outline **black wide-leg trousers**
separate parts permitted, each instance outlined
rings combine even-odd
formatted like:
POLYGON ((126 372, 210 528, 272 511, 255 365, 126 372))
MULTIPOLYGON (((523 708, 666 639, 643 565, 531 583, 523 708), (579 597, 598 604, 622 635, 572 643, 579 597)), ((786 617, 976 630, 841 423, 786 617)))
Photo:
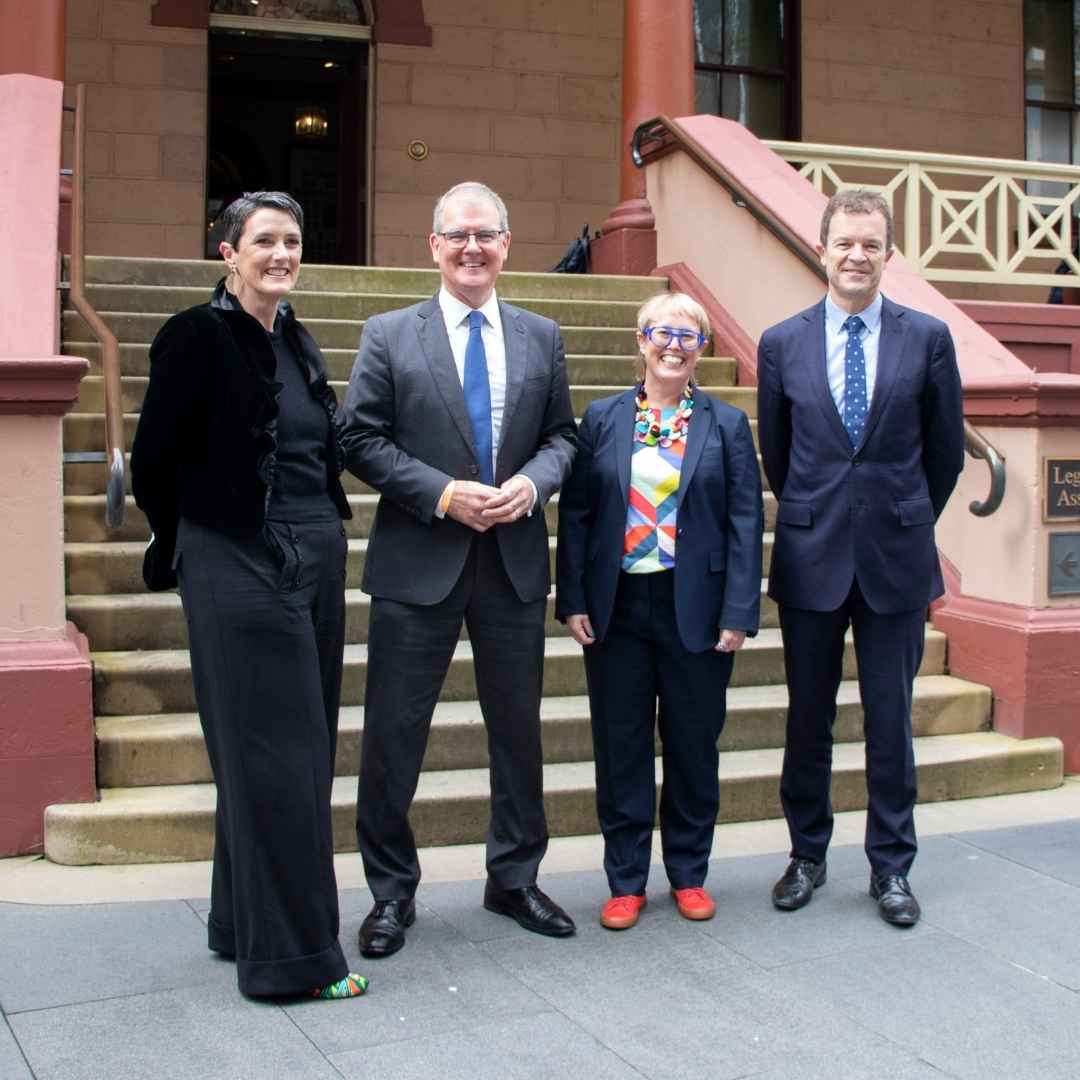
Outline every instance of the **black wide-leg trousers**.
POLYGON ((733 654, 711 650, 692 654, 680 642, 676 620, 672 571, 620 575, 611 622, 604 639, 584 648, 595 756, 598 819, 605 843, 604 865, 612 895, 644 895, 649 871, 652 835, 656 812, 655 733, 658 727, 662 746, 663 777, 659 817, 663 858, 669 881, 676 890, 705 884, 719 804, 718 739, 725 723, 726 689, 733 669, 733 654))
POLYGON ((178 575, 188 629, 196 701, 218 793, 209 933, 209 948, 236 958, 240 991, 250 995, 278 995, 309 991, 344 977, 348 970, 338 939, 339 920, 330 807, 345 633, 344 582, 347 542, 341 522, 266 525, 266 535, 229 536, 184 519, 178 533, 178 575))
POLYGON ((506 574, 494 529, 474 537, 462 574, 447 597, 434 605, 412 605, 374 596, 371 603, 365 707, 357 806, 357 836, 367 882, 376 900, 408 899, 414 894, 421 876, 416 845, 408 814, 418 783, 435 706, 446 678, 463 623, 471 642, 478 697, 487 733, 491 807, 485 847, 488 879, 498 889, 512 889, 534 884, 549 839, 543 801, 540 707, 543 676, 545 600, 521 602, 506 574))
POLYGON ((864 847, 873 873, 907 875, 917 851, 914 812, 917 790, 911 723, 912 684, 923 658, 926 610, 881 615, 869 607, 856 581, 843 605, 834 611, 820 612, 780 606, 780 614, 789 702, 780 796, 791 836, 791 856, 824 861, 834 825, 830 790, 836 698, 842 677, 845 631, 852 629, 864 723, 868 807, 864 847))

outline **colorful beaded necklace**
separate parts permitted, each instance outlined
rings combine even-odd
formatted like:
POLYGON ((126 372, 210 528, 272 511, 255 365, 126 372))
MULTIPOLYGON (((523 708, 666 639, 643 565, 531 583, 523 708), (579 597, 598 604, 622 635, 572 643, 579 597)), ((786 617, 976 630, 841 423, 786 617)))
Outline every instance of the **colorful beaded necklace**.
POLYGON ((672 418, 662 423, 654 417, 645 393, 644 381, 638 386, 635 402, 636 411, 635 424, 635 440, 650 446, 668 447, 674 442, 685 438, 694 404, 694 387, 692 382, 687 385, 672 418))

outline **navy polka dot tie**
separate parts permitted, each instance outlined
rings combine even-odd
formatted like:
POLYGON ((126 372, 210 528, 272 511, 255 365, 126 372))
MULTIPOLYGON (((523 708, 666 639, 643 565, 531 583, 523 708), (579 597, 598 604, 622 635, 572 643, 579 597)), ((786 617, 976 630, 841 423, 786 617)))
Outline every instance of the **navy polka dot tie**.
POLYGON ((860 333, 865 324, 859 315, 848 316, 841 328, 848 334, 845 356, 845 385, 843 422, 853 448, 857 447, 862 436, 868 411, 865 359, 860 333))

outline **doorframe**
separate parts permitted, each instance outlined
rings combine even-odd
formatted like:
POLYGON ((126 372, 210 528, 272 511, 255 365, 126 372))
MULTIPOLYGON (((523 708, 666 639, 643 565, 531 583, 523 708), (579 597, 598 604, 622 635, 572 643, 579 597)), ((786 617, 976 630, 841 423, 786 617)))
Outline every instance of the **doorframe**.
MULTIPOLYGON (((370 25, 341 24, 312 20, 292 20, 262 17, 209 14, 208 29, 240 30, 253 36, 261 36, 267 34, 295 37, 317 37, 350 40, 368 45, 368 69, 366 109, 365 184, 365 207, 364 238, 365 266, 374 265, 373 233, 374 229, 373 197, 376 102, 376 42, 370 25)), ((208 75, 207 84, 207 101, 210 108, 208 75)))

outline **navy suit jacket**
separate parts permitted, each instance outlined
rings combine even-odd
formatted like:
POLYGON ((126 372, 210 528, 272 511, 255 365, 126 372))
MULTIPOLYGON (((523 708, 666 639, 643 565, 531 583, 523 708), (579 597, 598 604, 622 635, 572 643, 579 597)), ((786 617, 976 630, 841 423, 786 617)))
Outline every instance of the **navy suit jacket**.
POLYGON ((779 502, 768 594, 780 604, 813 611, 832 611, 843 603, 855 579, 872 611, 887 615, 922 608, 944 591, 933 528, 963 468, 964 440, 961 383, 950 333, 943 321, 884 299, 875 386, 861 442, 853 449, 827 384, 823 301, 769 329, 761 337, 758 352, 758 427, 765 474, 779 502))
MULTIPOLYGON (((702 652, 715 646, 722 628, 755 633, 759 624, 763 521, 761 483, 751 431, 745 413, 698 390, 681 468, 675 552, 674 587, 676 618, 681 642, 689 652, 702 652)), ((604 638, 611 620, 623 554, 631 474, 636 390, 595 401, 587 409, 580 426, 578 455, 559 502, 556 615, 562 620, 573 614, 588 614, 597 640, 604 638)))

